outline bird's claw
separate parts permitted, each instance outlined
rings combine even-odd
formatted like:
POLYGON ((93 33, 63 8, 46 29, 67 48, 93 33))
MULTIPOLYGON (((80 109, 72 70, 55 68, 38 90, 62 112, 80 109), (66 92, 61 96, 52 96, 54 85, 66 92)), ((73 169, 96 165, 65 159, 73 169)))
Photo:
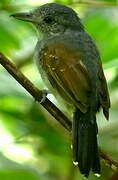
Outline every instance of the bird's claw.
POLYGON ((46 98, 49 93, 49 92, 47 89, 43 89, 42 92, 42 98, 40 102, 41 103, 45 102, 46 98))

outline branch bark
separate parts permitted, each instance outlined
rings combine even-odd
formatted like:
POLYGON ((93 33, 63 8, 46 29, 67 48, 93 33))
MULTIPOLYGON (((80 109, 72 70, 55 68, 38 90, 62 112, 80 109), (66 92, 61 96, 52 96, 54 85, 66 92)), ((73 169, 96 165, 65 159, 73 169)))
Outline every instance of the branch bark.
MULTIPOLYGON (((36 88, 30 80, 28 80, 28 78, 24 76, 22 72, 11 62, 10 61, 10 60, 1 53, 0 54, 0 63, 16 80, 21 85, 28 91, 31 96, 33 96, 36 101, 41 102, 43 95, 42 91, 40 91, 37 87, 36 88)), ((51 102, 47 97, 45 100, 45 102, 39 103, 54 117, 55 117, 56 120, 60 123, 69 131, 71 131, 71 121, 69 121, 67 117, 51 102)))
MULTIPOLYGON (((71 121, 55 106, 47 97, 44 102, 40 103, 42 99, 43 95, 42 91, 40 90, 36 87, 33 84, 27 77, 25 77, 21 71, 5 56, 1 53, 0 54, 0 63, 16 80, 20 85, 24 87, 29 94, 37 101, 53 116, 64 128, 70 132, 72 127, 72 124, 71 121)), ((101 158, 102 158, 112 167, 113 164, 117 169, 118 167, 118 162, 114 160, 107 154, 100 149, 99 150, 101 158)))
POLYGON ((109 180, 118 180, 118 172, 117 170, 109 180))

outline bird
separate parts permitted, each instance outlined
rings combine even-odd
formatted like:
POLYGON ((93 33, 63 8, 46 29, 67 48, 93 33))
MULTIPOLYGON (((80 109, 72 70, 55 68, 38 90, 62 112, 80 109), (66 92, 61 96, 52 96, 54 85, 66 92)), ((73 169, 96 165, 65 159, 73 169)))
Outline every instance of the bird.
POLYGON ((66 103, 73 107, 72 134, 72 139, 73 163, 79 168, 80 172, 84 177, 88 177, 91 171, 97 175, 101 174, 100 158, 99 154, 97 138, 98 132, 98 128, 96 120, 96 113, 100 111, 100 108, 102 108, 104 116, 108 121, 109 117, 110 99, 106 79, 103 71, 102 64, 100 54, 93 40, 90 36, 85 30, 84 26, 81 21, 77 13, 70 7, 57 3, 47 3, 36 8, 28 12, 20 12, 10 15, 20 20, 26 21, 32 23, 36 28, 40 36, 37 43, 35 50, 35 60, 41 76, 44 81, 50 92, 56 92, 66 103))

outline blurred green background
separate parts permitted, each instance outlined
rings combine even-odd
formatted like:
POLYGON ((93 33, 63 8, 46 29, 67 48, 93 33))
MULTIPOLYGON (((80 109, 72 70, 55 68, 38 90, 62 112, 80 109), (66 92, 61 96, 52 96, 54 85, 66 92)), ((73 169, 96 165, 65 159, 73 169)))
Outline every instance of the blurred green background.
MULTIPOLYGON (((71 139, 69 133, 49 115, 47 111, 45 110, 37 103, 33 99, 0 65, 0 179, 9 180, 56 180, 56 179, 63 180, 82 180, 83 178, 76 167, 72 164, 70 143, 71 139)), ((97 0, 84 1, 70 0, 58 0, 54 1, 68 5, 76 10, 81 18, 86 30, 94 39, 100 51, 102 59, 105 74, 107 79, 110 92, 111 102, 112 106, 110 110, 110 120, 108 123, 100 112, 97 116, 99 127, 99 143, 101 148, 108 153, 109 153, 114 160, 118 160, 118 7, 117 0, 107 0, 103 1, 97 0)), ((32 59, 35 45, 37 41, 37 34, 32 25, 25 22, 22 22, 9 17, 10 14, 20 11, 25 11, 33 8, 36 6, 49 2, 55 2, 50 0, 0 0, 0 51, 7 55, 35 85, 41 89, 46 88, 42 81, 35 65, 34 64, 32 59)), ((114 172, 114 169, 107 165, 105 161, 101 159, 102 169, 102 175, 98 180, 106 180, 111 177, 114 172)), ((64 110, 63 104, 58 104, 52 95, 48 98, 64 110)), ((97 180, 98 178, 91 174, 87 180, 97 180)), ((66 110, 63 111, 67 114, 66 110)))

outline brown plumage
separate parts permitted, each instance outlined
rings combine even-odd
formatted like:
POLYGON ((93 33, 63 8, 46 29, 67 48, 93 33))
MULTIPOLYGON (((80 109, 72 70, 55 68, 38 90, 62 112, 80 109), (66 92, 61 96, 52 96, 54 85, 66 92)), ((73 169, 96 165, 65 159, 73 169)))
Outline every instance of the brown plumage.
POLYGON ((38 41, 35 52, 35 57, 38 68, 42 77, 50 91, 53 92, 52 88, 69 104, 70 104, 74 107, 75 111, 73 114, 72 136, 73 156, 74 164, 78 166, 82 174, 87 178, 91 169, 95 173, 100 174, 100 163, 98 150, 97 139, 98 130, 96 120, 96 114, 99 110, 101 106, 104 114, 107 120, 109 117, 110 100, 105 77, 103 71, 100 56, 98 51, 93 41, 90 36, 86 33, 82 24, 79 18, 75 12, 71 8, 55 3, 50 3, 42 6, 38 8, 30 13, 17 13, 11 16, 17 17, 16 18, 31 22, 35 25, 40 34, 42 33, 41 40, 38 41))
MULTIPOLYGON (((77 55, 80 53, 68 48, 63 43, 59 42, 58 44, 52 44, 47 47, 43 48, 40 54, 39 60, 40 64, 45 72, 48 79, 54 89, 56 89, 59 94, 68 102, 66 103, 72 104, 79 108, 83 113, 87 112, 90 103, 89 102, 90 98, 91 86, 91 81, 88 74, 87 69, 83 63, 81 57, 81 56, 77 55)), ((99 106, 102 106, 105 117, 108 119, 109 115, 108 111, 110 106, 110 102, 109 97, 108 90, 105 77, 102 68, 100 61, 98 61, 98 67, 99 87, 99 92, 100 102, 99 106)))

